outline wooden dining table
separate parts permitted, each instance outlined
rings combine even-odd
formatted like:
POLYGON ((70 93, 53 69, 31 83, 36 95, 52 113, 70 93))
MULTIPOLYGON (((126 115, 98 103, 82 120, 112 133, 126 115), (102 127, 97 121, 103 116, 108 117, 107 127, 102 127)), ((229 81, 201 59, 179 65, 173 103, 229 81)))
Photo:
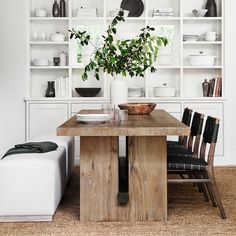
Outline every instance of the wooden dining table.
MULTIPOLYGON (((57 128, 57 136, 80 136, 80 221, 87 222, 93 221, 97 222, 116 221, 167 221, 167 136, 188 136, 190 131, 189 128, 164 110, 155 110, 149 115, 129 115, 128 121, 120 123, 109 122, 97 124, 89 124, 81 123, 76 120, 76 115, 57 128), (128 136, 128 168, 129 200, 127 204, 120 204, 118 201, 118 184, 119 166, 118 162, 119 152, 119 136, 128 136)), ((79 113, 97 113, 102 111, 90 110, 83 110, 79 113)))

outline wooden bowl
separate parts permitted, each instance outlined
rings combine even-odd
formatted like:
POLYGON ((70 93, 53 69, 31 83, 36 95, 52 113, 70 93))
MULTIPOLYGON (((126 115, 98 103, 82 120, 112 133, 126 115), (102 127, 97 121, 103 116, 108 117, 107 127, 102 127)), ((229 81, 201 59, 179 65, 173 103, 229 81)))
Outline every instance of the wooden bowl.
POLYGON ((156 104, 154 103, 129 103, 125 104, 121 104, 117 106, 122 110, 128 110, 128 114, 131 115, 148 115, 153 111, 156 106, 156 104))
POLYGON ((85 87, 83 88, 75 88, 76 91, 80 96, 85 97, 94 97, 100 92, 101 88, 88 88, 90 87, 86 88, 85 87))

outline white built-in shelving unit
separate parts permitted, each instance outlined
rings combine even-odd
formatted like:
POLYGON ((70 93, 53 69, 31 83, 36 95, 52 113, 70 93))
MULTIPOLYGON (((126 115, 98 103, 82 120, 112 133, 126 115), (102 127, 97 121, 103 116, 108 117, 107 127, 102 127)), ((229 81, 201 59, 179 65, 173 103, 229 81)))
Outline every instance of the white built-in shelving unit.
MULTIPOLYGON (((128 86, 142 86, 145 92, 143 97, 135 98, 130 98, 130 101, 152 101, 161 104, 167 104, 167 110, 173 113, 176 117, 180 118, 184 107, 188 106, 195 108, 195 110, 220 117, 223 125, 224 107, 227 95, 225 89, 226 80, 224 74, 224 0, 216 0, 218 12, 216 17, 194 17, 192 13, 193 9, 205 8, 206 0, 143 0, 145 7, 143 14, 139 17, 126 18, 126 22, 118 24, 117 37, 126 38, 134 36, 138 34, 140 29, 148 25, 152 26, 163 25, 170 25, 174 26, 174 37, 173 52, 171 56, 171 63, 167 64, 156 64, 157 72, 153 74, 149 72, 145 72, 145 78, 127 78, 128 86), (216 77, 222 77, 222 97, 203 97, 202 92, 202 83, 204 79, 211 79, 216 77), (189 66, 187 56, 197 53, 203 50, 206 54, 217 56, 216 65, 208 68, 204 66, 198 67, 189 66), (212 42, 203 41, 191 42, 183 42, 183 34, 194 34, 201 35, 208 31, 216 31, 218 34, 218 41, 212 42), (169 98, 161 97, 162 98, 153 96, 153 88, 161 85, 166 82, 168 86, 176 88, 176 97, 169 98), (165 17, 153 18, 152 13, 155 8, 167 8, 170 7, 174 8, 174 17, 165 17), (174 108, 168 109, 172 104, 174 108)), ((110 16, 109 12, 120 7, 121 0, 66 0, 66 17, 62 18, 54 18, 51 13, 54 0, 29 0, 28 37, 28 69, 27 110, 28 122, 30 123, 31 116, 30 112, 30 104, 42 104, 46 105, 59 104, 67 104, 67 112, 68 116, 74 114, 77 108, 74 104, 98 104, 109 101, 110 91, 110 82, 113 78, 102 73, 100 81, 96 81, 92 76, 88 81, 84 82, 80 79, 85 66, 77 63, 76 56, 76 45, 75 40, 69 40, 69 36, 68 29, 75 28, 79 26, 90 26, 94 27, 103 34, 113 18, 110 16), (46 86, 47 81, 54 80, 58 77, 70 77, 73 81, 73 97, 68 99, 49 98, 45 98, 41 88, 46 86), (43 31, 48 36, 58 31, 66 35, 66 41, 61 43, 56 43, 49 41, 32 41, 33 31, 37 31, 39 36, 43 31), (102 87, 101 91, 98 97, 88 98, 79 97, 74 90, 75 87, 102 87), (68 65, 64 67, 56 67, 52 66, 52 59, 59 54, 62 50, 68 54, 68 65), (85 8, 97 8, 98 17, 89 17, 77 18, 77 10, 82 6, 85 8), (50 67, 38 67, 32 66, 31 61, 36 58, 48 58, 51 62, 50 67), (48 17, 42 18, 35 17, 34 13, 36 8, 42 8, 47 9, 48 17)), ((220 150, 218 148, 218 155, 223 155, 223 140, 224 130, 222 125, 221 132, 220 150)), ((31 124, 28 124, 27 136, 31 136, 30 130, 31 124)))

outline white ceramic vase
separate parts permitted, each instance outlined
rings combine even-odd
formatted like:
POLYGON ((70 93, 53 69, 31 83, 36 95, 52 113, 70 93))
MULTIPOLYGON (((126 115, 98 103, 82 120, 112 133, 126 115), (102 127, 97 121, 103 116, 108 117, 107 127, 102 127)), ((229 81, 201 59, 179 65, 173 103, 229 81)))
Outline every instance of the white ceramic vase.
POLYGON ((117 105, 120 104, 127 103, 128 101, 128 88, 127 84, 126 79, 118 75, 111 83, 110 92, 111 104, 117 105))

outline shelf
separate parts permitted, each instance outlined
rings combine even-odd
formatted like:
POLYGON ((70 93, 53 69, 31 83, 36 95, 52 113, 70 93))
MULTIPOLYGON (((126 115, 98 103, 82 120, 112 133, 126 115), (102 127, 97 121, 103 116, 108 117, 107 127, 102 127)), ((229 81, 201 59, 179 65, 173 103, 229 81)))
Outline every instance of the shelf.
POLYGON ((223 43, 220 41, 198 41, 194 42, 196 41, 192 42, 188 41, 187 43, 187 41, 183 41, 183 44, 186 45, 220 45, 223 43))
POLYGON ((162 65, 159 66, 158 64, 157 66, 153 66, 157 69, 180 69, 180 66, 173 65, 169 65, 163 66, 165 65, 161 66, 162 65))
MULTIPOLYGON (((144 17, 125 17, 125 19, 124 17, 125 21, 145 21, 146 18, 144 17)), ((110 21, 114 19, 114 17, 106 17, 105 19, 110 21)))
POLYGON ((62 70, 69 69, 69 66, 30 66, 30 69, 35 70, 62 70))
POLYGON ((181 19, 186 20, 201 21, 210 21, 208 20, 213 21, 216 20, 214 21, 218 20, 218 21, 222 20, 222 17, 184 17, 181 19))
POLYGON ((222 66, 183 66, 183 69, 222 69, 222 66))
POLYGON ((102 17, 73 17, 70 19, 75 20, 103 20, 106 18, 102 17))
POLYGON ((45 41, 31 41, 30 44, 33 45, 69 45, 69 42, 67 41, 63 42, 59 42, 45 41))
POLYGON ((33 21, 67 21, 70 19, 67 17, 30 17, 30 20, 33 21))
MULTIPOLYGON (((128 98, 128 101, 145 102, 156 102, 158 105, 158 101, 176 102, 189 101, 209 102, 222 102, 226 101, 226 98, 220 97, 191 97, 193 98, 188 97, 184 98, 185 97, 141 97, 139 98, 128 98)), ((62 101, 83 102, 87 103, 88 102, 109 102, 109 98, 105 97, 82 97, 62 98, 55 98, 35 97, 29 97, 24 99, 26 100, 24 101, 40 101, 44 102, 53 101, 62 101)))
POLYGON ((170 21, 179 20, 182 18, 178 17, 148 17, 147 19, 151 21, 155 21, 159 20, 158 21, 160 20, 163 21, 161 20, 166 21, 170 21))

